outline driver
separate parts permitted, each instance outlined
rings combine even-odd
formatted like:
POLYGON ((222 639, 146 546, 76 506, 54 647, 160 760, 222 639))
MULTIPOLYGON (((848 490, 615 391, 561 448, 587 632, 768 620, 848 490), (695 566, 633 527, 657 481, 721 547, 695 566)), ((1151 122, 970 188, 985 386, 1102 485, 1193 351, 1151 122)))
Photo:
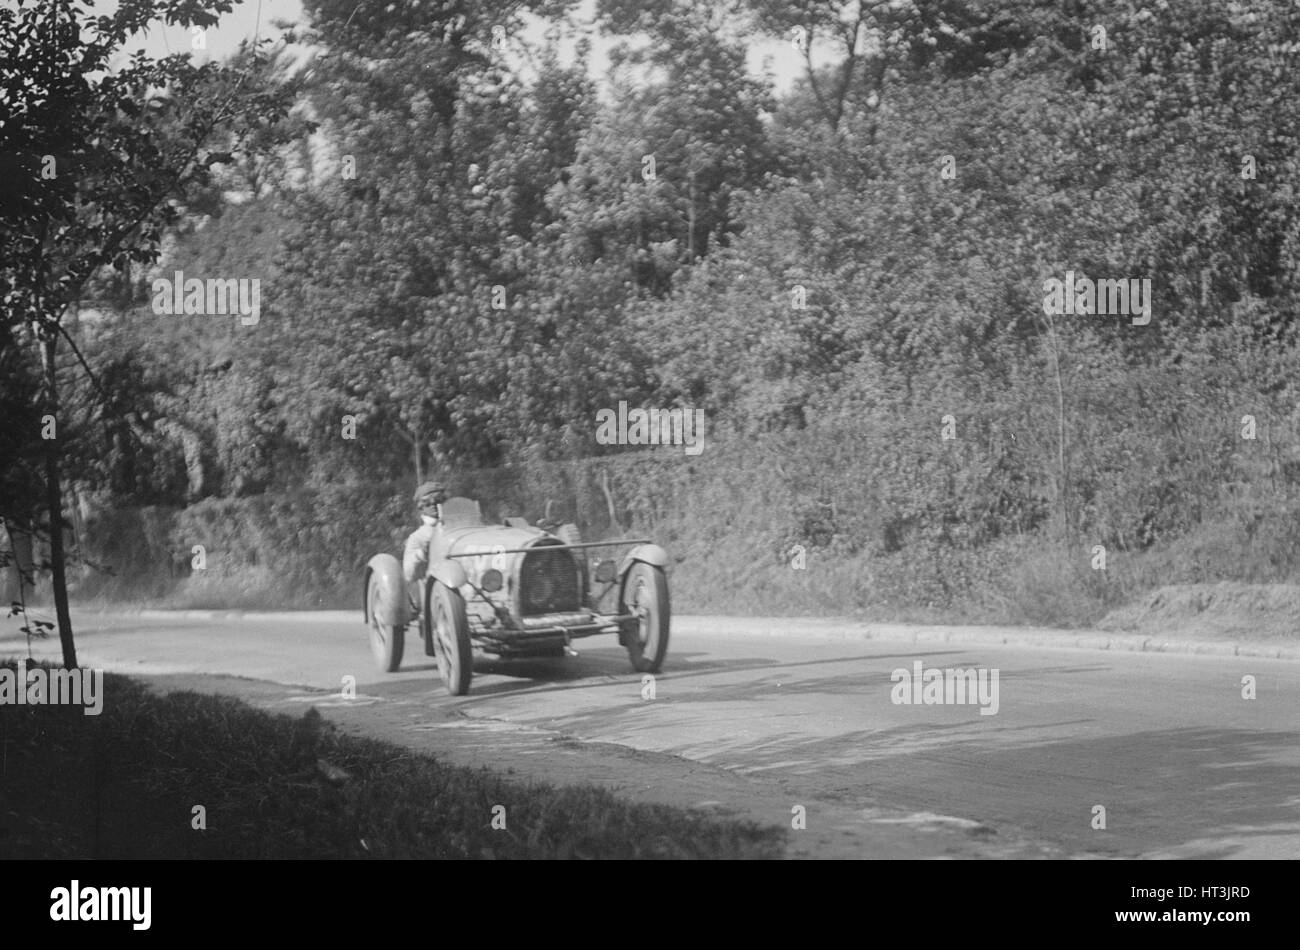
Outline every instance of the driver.
POLYGON ((408 538, 405 545, 403 559, 403 571, 409 597, 413 606, 418 612, 419 602, 419 583, 427 569, 429 545, 441 520, 441 505, 447 498, 446 487, 439 481, 429 481, 420 485, 414 495, 414 501, 419 513, 422 523, 408 538))

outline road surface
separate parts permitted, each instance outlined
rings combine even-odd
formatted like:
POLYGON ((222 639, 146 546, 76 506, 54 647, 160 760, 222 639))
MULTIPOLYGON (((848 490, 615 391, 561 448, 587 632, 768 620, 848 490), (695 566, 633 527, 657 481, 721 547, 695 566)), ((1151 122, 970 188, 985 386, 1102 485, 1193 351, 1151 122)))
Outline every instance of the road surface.
MULTIPOLYGON (((433 662, 410 637, 402 672, 386 676, 373 668, 360 617, 349 613, 272 616, 82 615, 75 616, 82 665, 149 677, 162 687, 235 693, 265 708, 299 714, 312 704, 351 732, 384 738, 467 764, 513 769, 520 777, 601 783, 633 798, 714 810, 791 827, 790 855, 813 857, 1300 857, 1300 662, 1244 657, 825 639, 814 621, 676 617, 669 657, 651 690, 611 637, 579 641, 577 658, 524 663, 478 662, 469 697, 452 698, 442 688, 433 662), (895 699, 919 696, 894 671, 914 672, 971 669, 997 672, 997 705, 903 704, 895 699), (345 700, 339 692, 346 676, 355 677, 357 698, 345 700), (1243 677, 1254 677, 1254 699, 1243 698, 1243 677)), ((13 619, 0 626, 0 656, 26 652, 13 619)), ((57 660, 57 638, 35 643, 34 655, 57 660)))

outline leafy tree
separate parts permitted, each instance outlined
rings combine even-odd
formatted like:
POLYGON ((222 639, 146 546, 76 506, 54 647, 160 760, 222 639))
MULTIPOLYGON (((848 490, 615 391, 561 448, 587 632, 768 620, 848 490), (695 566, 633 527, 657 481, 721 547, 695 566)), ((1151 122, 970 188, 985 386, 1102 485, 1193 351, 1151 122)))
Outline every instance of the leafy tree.
MULTIPOLYGON (((127 41, 157 22, 207 28, 233 7, 229 0, 125 0, 112 15, 96 16, 75 0, 39 4, 20 1, 15 9, 0 10, 0 153, 10 157, 6 176, 20 185, 4 206, 0 246, 0 295, 6 343, 23 339, 38 350, 41 368, 41 416, 63 421, 58 371, 59 344, 70 339, 64 321, 98 271, 147 262, 157 253, 165 226, 176 220, 188 190, 208 183, 212 166, 228 162, 255 130, 276 123, 286 112, 286 102, 254 73, 214 63, 194 65, 186 55, 152 59, 139 52, 115 70, 113 59, 127 41)), ((44 439, 44 478, 57 617, 65 665, 77 665, 68 607, 61 522, 61 437, 44 439)))
POLYGON ((328 46, 309 85, 313 108, 331 145, 328 177, 297 197, 277 288, 291 304, 273 331, 299 355, 300 367, 282 386, 286 433, 301 445, 324 446, 342 414, 354 415, 391 470, 408 468, 381 444, 403 444, 418 479, 433 442, 443 456, 491 463, 512 432, 498 425, 509 380, 507 341, 521 342, 530 332, 531 303, 525 303, 532 243, 552 218, 547 195, 572 159, 594 96, 583 66, 560 67, 553 48, 541 50, 539 76, 530 86, 512 72, 492 43, 493 26, 512 34, 530 4, 505 3, 472 11, 432 10, 418 35, 367 19, 359 30, 338 21, 331 6, 312 7, 314 35, 328 46))
POLYGON ((649 43, 621 42, 611 53, 615 79, 612 107, 603 110, 583 143, 562 198, 563 214, 576 252, 590 259, 619 260, 639 287, 657 296, 667 292, 674 270, 706 256, 714 242, 725 246, 734 231, 733 201, 737 196, 761 186, 767 175, 777 170, 777 159, 762 119, 776 105, 765 83, 747 75, 745 35, 728 33, 731 22, 721 8, 664 2, 643 8, 610 3, 603 6, 602 22, 610 32, 648 34, 649 43))

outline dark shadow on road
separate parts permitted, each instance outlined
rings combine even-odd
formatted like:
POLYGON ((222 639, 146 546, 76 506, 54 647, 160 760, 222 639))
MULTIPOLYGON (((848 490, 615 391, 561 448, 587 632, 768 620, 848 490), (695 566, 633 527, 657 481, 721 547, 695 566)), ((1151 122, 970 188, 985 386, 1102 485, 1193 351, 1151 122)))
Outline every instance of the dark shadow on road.
MULTIPOLYGON (((472 684, 470 696, 490 696, 522 692, 543 693, 570 687, 543 684, 580 683, 583 688, 600 688, 606 686, 625 690, 631 685, 639 689, 642 675, 632 670, 625 651, 620 648, 584 651, 579 657, 504 661, 489 658, 475 659, 474 674, 511 677, 505 682, 472 684), (607 683, 593 682, 599 678, 607 679, 607 683)), ((779 679, 782 671, 827 665, 839 667, 851 663, 875 664, 883 661, 945 656, 964 651, 933 651, 925 653, 863 655, 859 654, 847 657, 830 657, 792 663, 759 657, 719 660, 690 658, 709 656, 703 652, 679 653, 668 659, 657 680, 662 684, 741 669, 770 671, 773 684, 779 679)), ((751 682, 727 688, 752 690, 755 684, 751 682)))

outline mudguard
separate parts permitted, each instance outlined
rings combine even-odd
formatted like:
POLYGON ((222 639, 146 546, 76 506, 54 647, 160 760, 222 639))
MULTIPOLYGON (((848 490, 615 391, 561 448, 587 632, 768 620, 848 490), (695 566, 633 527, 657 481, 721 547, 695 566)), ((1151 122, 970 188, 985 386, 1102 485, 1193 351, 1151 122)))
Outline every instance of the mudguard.
POLYGON ((379 554, 372 557, 367 564, 363 580, 363 601, 365 605, 365 618, 368 624, 372 613, 382 622, 396 627, 408 625, 415 617, 408 599, 401 565, 395 557, 389 554, 379 554), (379 591, 377 602, 373 604, 367 602, 371 575, 377 579, 379 591))
POLYGON ((639 561, 661 568, 666 568, 669 562, 669 556, 665 549, 655 544, 641 544, 631 549, 623 558, 619 568, 618 576, 621 581, 633 564, 639 561))
POLYGON ((428 575, 455 591, 467 583, 467 577, 465 570, 456 560, 445 559, 431 562, 428 568, 428 575))
MULTIPOLYGON (((641 544, 630 550, 623 558, 618 573, 619 595, 619 612, 628 610, 627 598, 628 594, 627 590, 628 574, 633 565, 639 562, 645 563, 662 570, 668 565, 668 555, 665 549, 655 544, 641 544)), ((630 646, 630 638, 635 637, 637 621, 623 621, 620 627, 619 642, 626 647, 630 646)))

